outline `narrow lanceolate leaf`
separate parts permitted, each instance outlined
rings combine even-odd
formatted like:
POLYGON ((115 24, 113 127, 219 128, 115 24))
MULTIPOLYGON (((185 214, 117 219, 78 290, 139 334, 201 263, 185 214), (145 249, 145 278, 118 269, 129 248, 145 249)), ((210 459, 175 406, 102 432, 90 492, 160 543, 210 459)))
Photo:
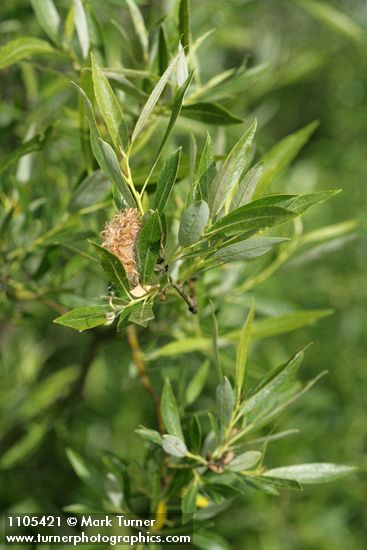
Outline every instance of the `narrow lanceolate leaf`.
POLYGON ((90 46, 90 42, 88 24, 87 18, 82 0, 74 0, 74 22, 83 58, 84 60, 88 57, 90 46))
POLYGON ((162 153, 175 124, 178 117, 179 116, 186 92, 192 80, 193 74, 192 72, 187 79, 182 85, 176 92, 173 102, 169 121, 164 135, 161 142, 156 156, 153 163, 149 176, 152 174, 155 167, 162 153))
POLYGON ((360 43, 366 41, 366 33, 365 28, 360 25, 346 13, 327 3, 314 0, 297 0, 298 4, 312 15, 312 16, 336 31, 360 43))
POLYGON ((248 203, 251 199, 255 191, 258 182, 261 176, 263 168, 263 164, 258 164, 250 170, 246 174, 240 182, 234 194, 229 210, 231 211, 236 209, 248 203))
POLYGON ((312 206, 322 202, 330 198, 339 192, 339 190, 332 190, 323 192, 301 195, 275 195, 264 197, 243 206, 231 212, 214 223, 207 235, 222 233, 226 235, 233 235, 247 232, 252 233, 265 228, 284 223, 299 215, 312 206))
POLYGON ((110 181, 115 184, 122 196, 127 206, 135 207, 136 205, 129 188, 124 178, 120 169, 116 155, 111 146, 102 139, 96 122, 91 102, 85 92, 80 87, 73 83, 83 98, 90 128, 90 140, 93 153, 98 163, 110 181))
POLYGON ((208 124, 217 125, 226 125, 243 123, 243 119, 239 118, 217 103, 192 103, 182 108, 182 116, 208 124))
POLYGON ((180 42, 179 47, 178 59, 176 67, 176 81, 178 86, 182 86, 188 78, 189 74, 187 63, 184 50, 180 42))
POLYGON ((95 95, 99 109, 105 122, 113 143, 117 149, 126 150, 128 146, 128 132, 124 116, 119 102, 110 85, 108 80, 99 66, 93 54, 92 55, 92 74, 94 90, 95 95))
POLYGON ((358 469, 351 466, 329 463, 310 463, 308 464, 301 464, 267 470, 263 475, 275 478, 295 480, 302 484, 308 484, 328 482, 353 473, 358 469))
MULTIPOLYGON (((295 311, 274 317, 271 317, 260 320, 253 324, 252 333, 252 337, 258 339, 266 338, 290 332, 311 324, 322 318, 323 318, 332 314, 334 310, 323 310, 303 310, 295 311)), ((228 338, 235 339, 240 336, 240 331, 235 330, 228 334, 227 335, 228 338)))
POLYGON ((139 9, 134 0, 126 0, 137 37, 138 37, 142 50, 145 61, 148 57, 148 48, 149 44, 148 39, 148 33, 144 21, 143 17, 139 9))
POLYGON ((174 435, 164 434, 163 437, 163 443, 162 445, 165 452, 173 456, 181 458, 185 456, 188 451, 187 447, 182 439, 174 435))
POLYGON ((205 145, 200 158, 198 170, 198 192, 199 198, 208 201, 209 194, 209 190, 212 182, 217 172, 216 168, 216 164, 213 145, 209 133, 207 133, 207 137, 205 145))
POLYGON ((60 16, 54 4, 53 0, 31 0, 31 4, 40 25, 43 30, 51 40, 57 43, 59 42, 60 24, 60 16))
POLYGON ((196 371, 194 375, 190 381, 186 389, 185 396, 186 402, 188 406, 193 403, 201 393, 208 377, 210 364, 209 365, 209 361, 205 361, 200 368, 196 371))
POLYGON ((247 361, 248 350, 250 338, 254 316, 255 308, 252 304, 246 320, 242 329, 236 355, 236 369, 235 373, 236 389, 236 393, 237 403, 239 403, 242 393, 244 386, 247 361))
POLYGON ((250 260, 255 259, 265 254, 272 249, 273 246, 290 240, 286 238, 274 237, 255 237, 220 248, 217 252, 214 253, 213 257, 218 259, 224 262, 246 260, 250 260))
POLYGON ((180 0, 179 9, 179 30, 181 37, 181 42, 184 48, 189 51, 190 44, 191 40, 190 33, 190 0, 180 0))
POLYGON ((100 325, 109 324, 111 321, 111 317, 109 314, 113 313, 110 307, 106 305, 102 306, 97 306, 83 307, 72 310, 62 316, 54 319, 54 323, 60 324, 77 330, 82 331, 93 328, 100 325))
POLYGON ((93 242, 90 243, 96 248, 99 255, 101 259, 101 265, 110 281, 121 291, 123 297, 129 300, 131 299, 129 292, 129 283, 125 271, 121 262, 118 257, 113 254, 104 248, 93 242))
POLYGON ((127 183, 123 175, 119 166, 117 157, 111 146, 106 142, 100 138, 97 139, 100 144, 100 150, 101 154, 99 159, 95 153, 95 147, 92 146, 93 151, 102 169, 110 181, 115 184, 127 205, 132 207, 136 207, 135 201, 131 193, 127 183))
POLYGON ((185 247, 192 245, 200 238, 209 219, 209 208, 206 202, 202 201, 198 201, 191 204, 184 213, 181 219, 178 238, 180 246, 185 247))
POLYGON ((158 54, 159 70, 159 74, 162 75, 166 69, 168 65, 169 55, 166 32, 164 25, 161 25, 159 31, 158 54))
POLYGON ((238 182, 248 161, 252 144, 256 129, 256 120, 233 148, 212 182, 209 191, 209 205, 212 216, 216 215, 222 207, 228 195, 238 182))
POLYGON ((33 152, 41 150, 44 148, 50 137, 52 132, 52 128, 48 127, 43 134, 38 134, 21 145, 3 160, 0 164, 0 174, 9 168, 13 165, 23 156, 33 152))
POLYGON ((235 398, 233 390, 229 381, 225 376, 221 383, 217 386, 216 393, 216 407, 217 417, 220 429, 222 436, 224 435, 230 423, 235 403, 235 398))
POLYGON ((160 248, 161 236, 161 227, 159 214, 156 209, 150 216, 142 228, 139 235, 136 247, 137 251, 138 268, 140 279, 143 284, 151 282, 151 278, 158 259, 160 248))
POLYGON ((261 196, 266 188, 277 175, 292 162, 300 150, 307 142, 312 134, 318 126, 318 122, 313 122, 295 133, 288 136, 275 145, 270 151, 266 153, 262 160, 263 160, 264 166, 262 174, 257 186, 255 197, 261 196))
POLYGON ((183 523, 186 523, 191 520, 192 514, 196 513, 197 506, 198 484, 195 478, 191 483, 186 489, 184 495, 182 499, 182 505, 183 523))
POLYGON ((50 54, 56 51, 54 49, 48 42, 40 39, 29 37, 22 37, 11 41, 4 46, 0 48, 0 69, 3 69, 31 56, 34 54, 50 54))
POLYGON ((261 408, 262 404, 270 400, 274 393, 286 384, 293 380, 302 362, 305 353, 301 351, 294 356, 289 362, 282 366, 266 380, 265 381, 255 394, 246 399, 241 408, 241 413, 246 414, 253 410, 261 408))
POLYGON ((182 441, 184 441, 184 438, 181 425, 179 412, 176 400, 168 377, 165 381, 161 399, 161 413, 164 424, 166 429, 169 434, 177 437, 182 441))
POLYGON ((189 436, 190 448, 196 453, 200 453, 202 442, 202 431, 200 422, 199 418, 197 414, 196 414, 191 417, 189 424, 189 436))
POLYGON ((258 451, 248 451, 239 455, 233 459, 230 463, 228 467, 231 471, 239 472, 242 471, 247 470, 255 466, 260 460, 262 456, 262 453, 258 451))
POLYGON ((178 60, 178 56, 176 56, 167 68, 154 88, 142 110, 134 129, 131 140, 132 143, 137 139, 141 132, 147 120, 152 112, 164 89, 170 78, 178 60))
POLYGON ((180 148, 172 154, 164 164, 158 178, 154 202, 154 209, 158 211, 159 215, 163 213, 170 196, 172 190, 177 176, 181 154, 181 148, 180 148))

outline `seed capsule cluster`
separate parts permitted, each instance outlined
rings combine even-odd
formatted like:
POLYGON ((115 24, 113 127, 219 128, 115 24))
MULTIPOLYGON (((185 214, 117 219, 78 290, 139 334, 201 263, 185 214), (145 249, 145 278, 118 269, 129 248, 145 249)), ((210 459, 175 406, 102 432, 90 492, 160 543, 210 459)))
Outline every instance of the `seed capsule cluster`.
POLYGON ((111 221, 107 222, 101 234, 103 241, 102 246, 119 258, 123 265, 130 282, 133 287, 139 283, 139 276, 136 267, 136 244, 139 233, 141 229, 141 216, 139 210, 134 208, 128 208, 121 211, 113 217, 111 221))

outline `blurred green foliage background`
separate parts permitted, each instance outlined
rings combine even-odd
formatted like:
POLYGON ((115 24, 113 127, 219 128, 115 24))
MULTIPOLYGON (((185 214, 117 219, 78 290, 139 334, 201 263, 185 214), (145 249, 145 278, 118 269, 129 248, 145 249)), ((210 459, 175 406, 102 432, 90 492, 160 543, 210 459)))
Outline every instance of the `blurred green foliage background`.
MULTIPOLYGON (((333 308, 335 313, 314 326, 283 337, 274 337, 256 348, 256 361, 264 366, 283 359, 312 340, 303 376, 309 378, 326 368, 330 374, 282 417, 280 429, 301 427, 301 433, 268 448, 268 467, 299 462, 328 461, 359 465, 361 474, 335 483, 306 489, 303 493, 283 492, 278 498, 253 492, 237 501, 216 520, 217 531, 228 541, 228 548, 269 550, 304 549, 341 550, 365 548, 367 539, 366 488, 365 478, 367 434, 365 417, 367 372, 366 365, 367 254, 366 247, 367 169, 365 135, 367 128, 367 7, 364 0, 339 0, 314 2, 286 0, 207 0, 192 3, 192 34, 196 37, 212 28, 216 29, 199 50, 204 79, 248 60, 249 65, 270 64, 245 92, 226 102, 232 112, 247 119, 258 118, 257 148, 262 153, 283 137, 316 119, 320 125, 294 164, 279 177, 273 189, 299 192, 342 187, 345 192, 305 217, 308 228, 353 218, 359 220, 358 237, 341 243, 333 250, 321 249, 312 256, 299 257, 256 290, 257 301, 269 314, 298 305, 303 308, 333 308), (330 7, 328 11, 314 9, 315 4, 330 7), (356 23, 341 18, 333 7, 356 23)), ((68 396, 68 389, 88 358, 95 351, 96 339, 89 334, 79 335, 51 324, 55 314, 43 302, 34 303, 23 316, 8 304, 2 305, 0 427, 6 435, 1 445, 5 451, 20 434, 16 419, 20 409, 25 420, 46 403, 52 414, 39 417, 33 440, 2 461, 0 502, 3 511, 46 511, 52 513, 78 500, 83 491, 65 456, 65 447, 72 447, 92 455, 105 448, 127 457, 139 458, 143 447, 133 430, 151 414, 151 408, 118 340, 100 343, 86 381, 82 399, 77 392, 52 410, 53 394, 68 396), (46 391, 35 393, 36 382, 53 373, 55 379, 46 391), (69 367, 58 379, 57 371, 62 367, 69 367)), ((23 116, 37 103, 38 85, 26 63, 2 74, 0 113, 0 146, 3 159, 27 135, 29 120, 23 116), (27 97, 22 85, 27 80, 27 97)), ((22 34, 43 37, 28 1, 18 0, 2 4, 0 30, 2 43, 22 34)), ((79 155, 77 136, 71 131, 69 139, 56 129, 58 147, 51 150, 50 165, 44 172, 61 181, 61 189, 72 178, 79 155)), ((91 2, 102 21, 120 17, 121 1, 91 2)), ((37 116, 61 118, 55 102, 46 103, 51 86, 43 88, 44 102, 37 116)), ((222 310, 220 322, 236 325, 237 309, 228 297, 229 307, 222 310), (228 321, 229 310, 234 317, 228 321)), ((152 2, 153 13, 174 8, 174 2, 152 2)), ((16 174, 19 182, 27 169, 26 159, 16 174)), ((40 198, 48 176, 40 179, 40 198)))

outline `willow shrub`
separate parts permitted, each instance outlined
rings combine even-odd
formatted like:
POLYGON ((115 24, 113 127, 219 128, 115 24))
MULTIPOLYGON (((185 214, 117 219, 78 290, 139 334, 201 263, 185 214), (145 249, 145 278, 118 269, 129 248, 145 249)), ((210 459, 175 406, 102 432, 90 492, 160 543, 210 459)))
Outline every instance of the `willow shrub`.
MULTIPOLYGON (((131 352, 138 376, 156 408, 156 418, 146 418, 146 425, 136 428, 136 444, 146 448, 142 462, 129 465, 124 458, 106 452, 93 466, 74 448, 66 452, 79 477, 94 488, 83 506, 69 504, 69 510, 92 509, 141 514, 161 512, 160 529, 181 525, 180 508, 184 519, 195 516, 197 545, 205 547, 209 519, 231 504, 231 498, 253 489, 274 495, 284 488, 299 489, 305 484, 329 481, 352 471, 351 467, 329 463, 289 464, 269 469, 265 466, 267 443, 289 436, 293 431, 273 432, 270 426, 282 411, 311 388, 324 373, 302 385, 296 378, 306 350, 297 351, 289 360, 265 373, 251 372, 250 343, 299 329, 330 313, 324 310, 297 310, 270 317, 256 309, 255 288, 304 247, 318 246, 351 230, 350 222, 304 232, 300 219, 306 210, 332 198, 339 190, 297 195, 268 193, 272 180, 291 162, 317 126, 313 123, 281 141, 260 159, 255 146, 256 120, 244 121, 221 104, 229 98, 243 93, 265 68, 228 70, 203 83, 200 77, 199 48, 207 35, 191 38, 188 1, 181 0, 177 14, 166 14, 147 28, 138 6, 131 0, 125 3, 132 22, 124 28, 116 21, 100 24, 91 5, 75 0, 61 16, 52 0, 32 0, 31 5, 47 39, 24 37, 12 40, 0 49, 0 65, 7 81, 22 82, 27 96, 30 123, 22 144, 3 161, 2 221, 5 280, 9 301, 6 313, 25 323, 34 299, 56 312, 59 331, 94 331, 99 346, 108 338, 120 342, 122 359, 131 352), (242 303, 246 320, 238 326, 236 317, 227 320, 223 334, 220 311, 242 303), (227 128, 232 141, 236 125, 240 137, 225 155, 220 148, 227 128)), ((28 434, 13 438, 1 464, 7 468, 38 444, 53 422, 37 422, 61 386, 71 394, 83 386, 94 351, 77 378, 66 369, 48 377, 38 389, 37 405, 17 411, 28 423, 28 434)), ((68 394, 57 401, 66 406, 68 394)))

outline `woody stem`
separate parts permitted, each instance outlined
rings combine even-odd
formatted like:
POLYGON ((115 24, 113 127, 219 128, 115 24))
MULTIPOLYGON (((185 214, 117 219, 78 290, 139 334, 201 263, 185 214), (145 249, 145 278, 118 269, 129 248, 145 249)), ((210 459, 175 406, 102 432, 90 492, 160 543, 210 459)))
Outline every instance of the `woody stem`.
POLYGON ((160 400, 158 395, 153 388, 149 377, 146 371, 143 356, 140 347, 137 333, 136 328, 133 324, 130 324, 127 329, 127 336, 129 345, 132 353, 133 361, 142 384, 148 393, 150 394, 156 405, 159 428, 161 433, 164 432, 164 428, 163 421, 161 417, 160 408, 160 400))

